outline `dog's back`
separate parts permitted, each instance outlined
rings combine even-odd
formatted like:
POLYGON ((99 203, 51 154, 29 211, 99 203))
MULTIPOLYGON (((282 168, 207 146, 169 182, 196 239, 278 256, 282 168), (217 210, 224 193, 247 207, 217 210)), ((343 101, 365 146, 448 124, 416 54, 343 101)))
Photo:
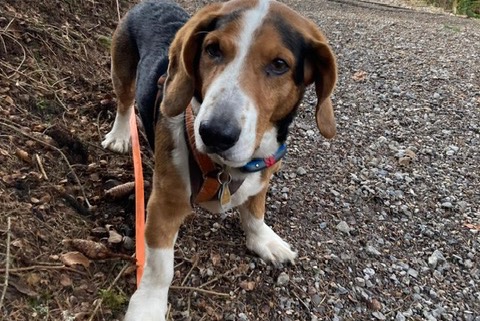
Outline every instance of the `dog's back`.
MULTIPOLYGON (((185 11, 172 1, 168 0, 146 0, 133 7, 119 25, 116 31, 116 37, 123 37, 129 41, 133 46, 128 54, 137 56, 138 62, 136 69, 136 93, 135 97, 149 143, 153 149, 154 139, 154 123, 152 122, 154 113, 154 107, 157 90, 157 81, 161 75, 166 73, 168 65, 168 49, 176 33, 185 23, 188 20, 189 16, 185 11)), ((125 48, 117 48, 120 50, 125 50, 125 48)))

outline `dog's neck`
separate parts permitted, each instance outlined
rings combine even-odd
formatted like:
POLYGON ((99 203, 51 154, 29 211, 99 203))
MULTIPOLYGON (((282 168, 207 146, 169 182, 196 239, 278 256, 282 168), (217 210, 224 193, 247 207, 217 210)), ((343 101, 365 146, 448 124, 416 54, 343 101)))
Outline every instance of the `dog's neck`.
POLYGON ((196 146, 194 128, 194 116, 190 104, 185 111, 185 135, 189 149, 189 156, 192 190, 192 203, 199 203, 207 201, 219 200, 223 207, 223 202, 228 202, 228 198, 235 193, 242 184, 246 176, 250 173, 259 172, 276 164, 286 153, 286 145, 282 144, 275 153, 265 158, 253 158, 248 163, 241 167, 235 168, 231 168, 215 162, 206 154, 199 151, 196 146))

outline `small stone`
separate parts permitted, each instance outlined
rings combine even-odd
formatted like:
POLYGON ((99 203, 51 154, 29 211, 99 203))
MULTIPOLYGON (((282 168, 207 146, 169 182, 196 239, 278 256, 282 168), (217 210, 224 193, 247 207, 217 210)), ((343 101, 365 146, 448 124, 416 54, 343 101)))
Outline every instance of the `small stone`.
POLYGON ((363 287, 364 287, 366 283, 364 278, 360 277, 356 277, 355 280, 355 282, 358 286, 363 287))
POLYGON ((352 230, 349 226, 345 221, 341 221, 341 222, 337 224, 336 229, 343 233, 348 234, 352 230))
POLYGON ((411 267, 408 271, 408 274, 413 277, 416 278, 418 277, 418 271, 412 268, 411 267))
POLYGON ((306 131, 307 136, 311 137, 312 136, 316 133, 312 130, 310 129, 306 131))
POLYGON ((135 243, 132 238, 128 236, 124 236, 123 239, 123 247, 127 250, 133 250, 135 247, 135 243))
POLYGON ((322 297, 317 294, 316 294, 312 296, 312 299, 311 299, 314 306, 319 306, 322 302, 322 297))
POLYGON ((239 316, 239 320, 243 321, 247 321, 249 320, 246 314, 244 313, 239 313, 238 318, 239 316))
POLYGON ((466 259, 464 262, 464 266, 469 269, 473 268, 474 266, 474 264, 471 259, 466 259))
POLYGON ((298 167, 297 171, 295 172, 300 176, 302 176, 307 174, 307 171, 302 167, 298 167))
POLYGON ((289 275, 287 273, 283 272, 278 276, 277 283, 277 285, 282 286, 288 283, 289 281, 289 275))
POLYGON ((375 270, 371 268, 367 268, 363 269, 363 271, 365 275, 365 279, 370 279, 374 274, 375 276, 375 270))
POLYGON ((452 203, 450 202, 443 202, 441 205, 442 208, 447 208, 449 209, 453 207, 452 203))
POLYGON ((404 321, 406 320, 405 316, 400 312, 397 312, 395 319, 395 321, 404 321))
POLYGON ((325 222, 321 222, 319 226, 320 226, 321 229, 325 229, 327 227, 327 223, 325 222))
POLYGON ((428 259, 428 263, 431 268, 436 268, 438 264, 441 264, 445 262, 446 260, 441 251, 437 250, 436 249, 428 259))
POLYGON ((377 311, 376 311, 371 314, 377 319, 380 320, 386 320, 385 314, 384 316, 381 312, 377 311))
POLYGON ((369 246, 366 247, 366 252, 372 255, 376 256, 380 256, 381 255, 381 251, 380 253, 375 247, 369 245, 369 246))
POLYGON ((436 92, 433 94, 433 98, 435 99, 439 99, 440 98, 440 94, 436 92))

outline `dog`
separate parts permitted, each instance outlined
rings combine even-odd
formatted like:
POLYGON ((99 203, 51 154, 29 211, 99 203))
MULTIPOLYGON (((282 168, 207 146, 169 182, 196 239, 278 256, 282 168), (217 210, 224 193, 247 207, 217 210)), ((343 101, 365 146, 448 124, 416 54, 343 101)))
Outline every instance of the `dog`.
POLYGON ((332 138, 336 133, 336 125, 330 96, 335 87, 337 72, 335 57, 325 37, 316 24, 281 3, 271 0, 236 0, 208 5, 190 17, 172 1, 148 0, 137 5, 121 21, 114 34, 112 44, 112 80, 118 102, 116 118, 112 129, 106 136, 103 146, 117 152, 127 152, 130 144, 129 119, 136 100, 148 141, 154 150, 155 165, 151 194, 148 202, 145 237, 146 243, 146 261, 142 281, 130 300, 125 320, 165 320, 169 287, 174 275, 174 246, 181 223, 191 213, 194 202, 212 212, 221 212, 236 207, 239 211, 241 224, 246 236, 246 247, 264 260, 275 264, 294 261, 297 252, 264 222, 265 201, 270 179, 281 166, 281 159, 285 152, 289 126, 293 120, 307 87, 314 83, 318 101, 316 105, 316 122, 320 132, 325 138, 332 138))

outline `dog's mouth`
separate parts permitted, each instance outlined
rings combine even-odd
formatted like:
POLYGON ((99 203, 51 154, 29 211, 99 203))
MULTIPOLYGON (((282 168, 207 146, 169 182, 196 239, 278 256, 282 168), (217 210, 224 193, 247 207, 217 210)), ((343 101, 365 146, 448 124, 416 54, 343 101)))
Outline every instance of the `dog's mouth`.
POLYGON ((209 157, 216 163, 222 166, 225 166, 233 168, 240 168, 247 164, 251 159, 251 157, 252 156, 243 158, 233 157, 228 152, 215 153, 211 153, 213 154, 208 153, 209 157))

